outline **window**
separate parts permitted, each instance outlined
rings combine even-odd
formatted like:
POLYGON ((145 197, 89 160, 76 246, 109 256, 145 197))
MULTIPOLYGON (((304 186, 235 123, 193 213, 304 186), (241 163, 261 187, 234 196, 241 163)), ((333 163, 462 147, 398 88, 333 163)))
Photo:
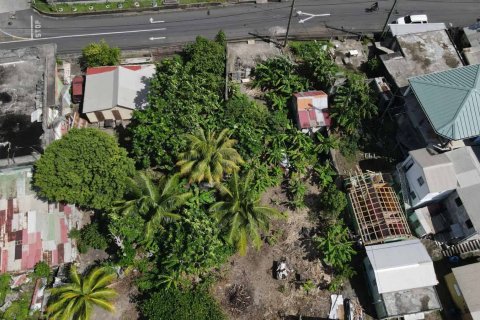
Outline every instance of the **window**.
POLYGON ((469 219, 465 221, 466 226, 470 229, 471 228, 473 228, 473 225, 470 219, 469 219))
POLYGON ((421 187, 424 183, 424 181, 423 177, 419 177, 417 180, 418 183, 421 187))
POLYGON ((455 200, 455 202, 457 206, 458 207, 462 206, 463 202, 462 204, 462 201, 458 196, 455 200))
POLYGON ((416 197, 416 196, 414 192, 412 190, 410 193, 410 196, 412 200, 417 198, 416 197))
POLYGON ((412 159, 406 163, 404 167, 404 172, 406 172, 412 167, 414 163, 412 159))

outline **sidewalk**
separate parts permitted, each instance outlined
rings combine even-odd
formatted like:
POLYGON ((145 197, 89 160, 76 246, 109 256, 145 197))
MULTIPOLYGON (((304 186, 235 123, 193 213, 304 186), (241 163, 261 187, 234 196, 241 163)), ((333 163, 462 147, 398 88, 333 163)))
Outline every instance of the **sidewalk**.
POLYGON ((30 8, 30 3, 26 0, 0 0, 0 13, 3 13, 16 11, 25 10, 30 8))

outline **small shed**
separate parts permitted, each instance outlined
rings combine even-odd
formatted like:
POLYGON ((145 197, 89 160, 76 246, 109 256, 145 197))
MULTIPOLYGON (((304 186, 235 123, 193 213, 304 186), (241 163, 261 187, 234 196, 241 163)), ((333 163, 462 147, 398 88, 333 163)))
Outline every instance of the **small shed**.
POLYGON ((322 91, 310 91, 306 92, 294 93, 293 104, 294 112, 297 117, 297 125, 298 129, 305 133, 316 132, 322 128, 329 127, 331 122, 328 110, 328 95, 322 91))

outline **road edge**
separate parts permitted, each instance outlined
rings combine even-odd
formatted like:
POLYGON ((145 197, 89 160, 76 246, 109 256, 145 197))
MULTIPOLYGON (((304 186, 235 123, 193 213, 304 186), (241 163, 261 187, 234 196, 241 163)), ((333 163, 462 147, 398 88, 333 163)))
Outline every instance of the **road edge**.
POLYGON ((137 8, 121 9, 107 10, 99 12, 66 13, 62 13, 46 12, 41 10, 34 6, 30 8, 39 14, 50 17, 62 18, 69 17, 88 16, 109 15, 135 13, 146 12, 151 11, 165 11, 188 10, 194 10, 212 7, 222 7, 238 5, 251 3, 255 3, 255 0, 245 0, 241 2, 232 3, 226 2, 206 2, 190 4, 163 5, 160 7, 137 8))

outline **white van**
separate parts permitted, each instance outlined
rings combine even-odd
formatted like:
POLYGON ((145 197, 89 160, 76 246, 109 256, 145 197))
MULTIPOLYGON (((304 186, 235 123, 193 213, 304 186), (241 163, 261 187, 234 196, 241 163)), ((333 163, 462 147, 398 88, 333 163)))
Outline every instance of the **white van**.
POLYGON ((397 24, 424 24, 428 23, 428 20, 427 15, 421 14, 423 15, 410 15, 403 17, 398 18, 396 21, 397 24))

